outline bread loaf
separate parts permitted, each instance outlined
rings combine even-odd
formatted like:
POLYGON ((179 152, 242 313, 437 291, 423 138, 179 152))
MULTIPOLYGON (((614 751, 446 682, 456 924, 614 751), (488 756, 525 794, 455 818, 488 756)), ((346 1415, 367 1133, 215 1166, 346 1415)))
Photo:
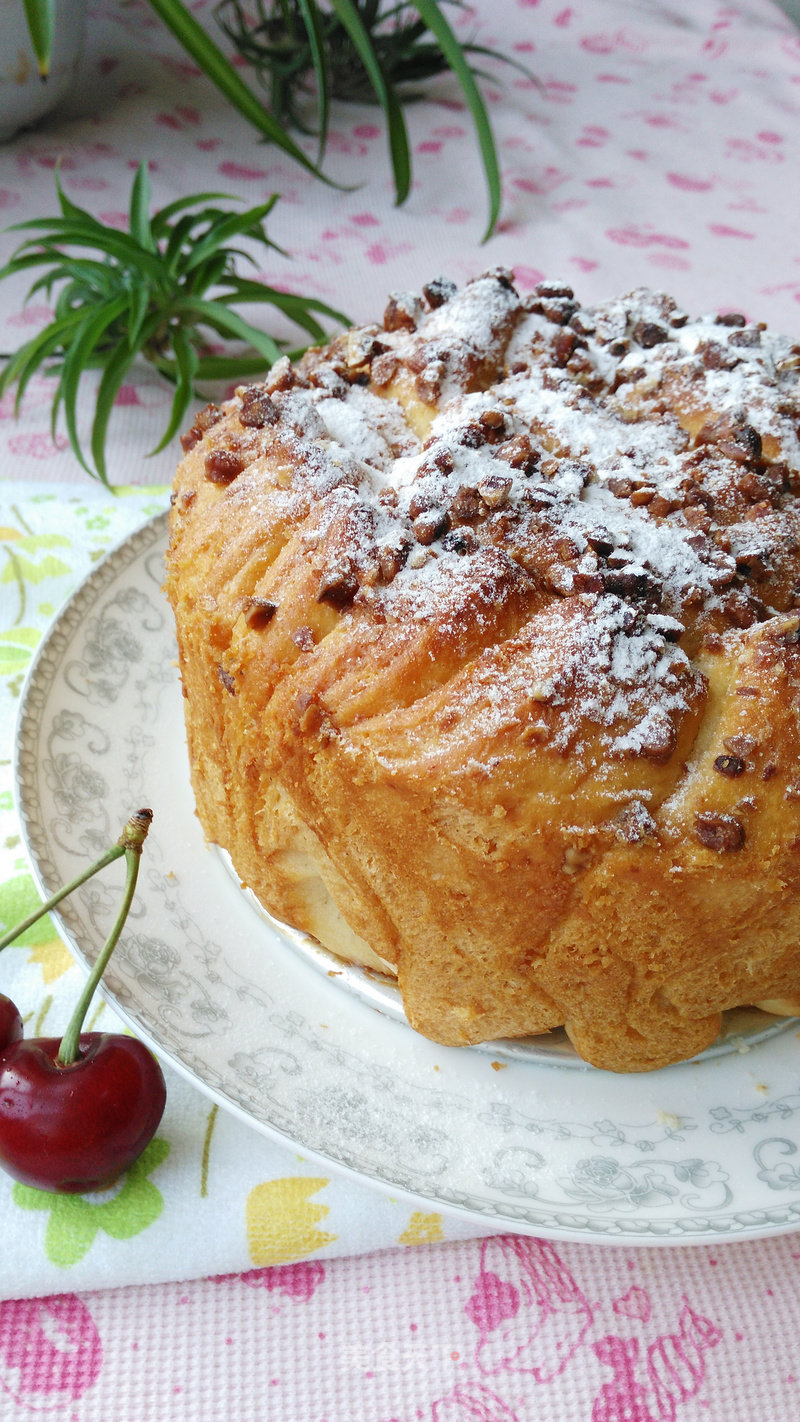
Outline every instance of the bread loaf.
POLYGON ((754 1002, 788 1013, 800 998, 800 522, 798 347, 737 313, 690 319, 668 296, 643 290, 585 309, 568 286, 548 282, 521 298, 508 271, 495 268, 459 290, 445 278, 389 299, 382 323, 354 329, 196 417, 174 485, 167 584, 178 632, 194 795, 207 838, 228 850, 240 877, 274 915, 311 933, 336 954, 397 975, 411 1026, 446 1045, 534 1034, 562 1024, 586 1061, 617 1071, 648 1070, 698 1053, 717 1036, 723 1009, 754 1002))

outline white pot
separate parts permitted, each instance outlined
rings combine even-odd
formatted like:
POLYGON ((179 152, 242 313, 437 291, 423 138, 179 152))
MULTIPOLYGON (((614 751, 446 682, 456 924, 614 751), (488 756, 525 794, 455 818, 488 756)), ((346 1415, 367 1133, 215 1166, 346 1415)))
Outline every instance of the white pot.
POLYGON ((23 0, 0 0, 0 141, 8 140, 18 129, 33 123, 56 106, 69 91, 75 78, 83 46, 85 24, 86 0, 55 0, 55 33, 50 74, 45 81, 40 78, 28 31, 23 0))

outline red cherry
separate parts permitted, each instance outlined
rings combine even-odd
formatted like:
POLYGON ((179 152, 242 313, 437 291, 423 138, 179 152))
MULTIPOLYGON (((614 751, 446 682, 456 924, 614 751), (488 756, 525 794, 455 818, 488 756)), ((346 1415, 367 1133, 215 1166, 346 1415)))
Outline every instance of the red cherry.
POLYGON ((79 1037, 79 1056, 68 1065, 56 1064, 61 1041, 57 1038, 20 1040, 0 1054, 0 1165, 19 1181, 38 1188, 75 1194, 106 1189, 135 1161, 152 1138, 161 1119, 167 1097, 162 1069, 147 1048, 133 1037, 89 1032, 79 1037))
POLYGON ((22 1019, 16 1006, 7 996, 0 994, 0 1052, 23 1037, 23 1024, 22 1019))

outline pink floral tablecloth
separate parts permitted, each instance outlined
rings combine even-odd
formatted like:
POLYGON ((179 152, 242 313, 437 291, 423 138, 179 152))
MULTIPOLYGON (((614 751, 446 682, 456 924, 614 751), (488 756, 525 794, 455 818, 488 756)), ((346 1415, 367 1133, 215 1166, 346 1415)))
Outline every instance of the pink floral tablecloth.
MULTIPOLYGON (((800 34, 770 1, 502 0, 457 15, 460 30, 523 60, 532 77, 505 68, 487 85, 504 178, 504 212, 496 236, 482 248, 486 196, 471 125, 452 80, 437 80, 430 99, 408 109, 416 183, 405 207, 394 208, 382 127, 373 109, 341 106, 335 114, 328 169, 345 187, 324 187, 254 137, 183 57, 142 0, 91 4, 83 81, 64 112, 0 150, 0 211, 9 224, 54 211, 54 167, 72 199, 122 226, 133 169, 148 158, 157 206, 185 193, 221 187, 251 203, 280 191, 269 233, 291 256, 274 253, 261 269, 274 284, 314 294, 362 321, 380 315, 387 290, 413 288, 440 271, 462 282, 488 265, 507 264, 524 291, 545 275, 570 280, 585 302, 641 285, 665 286, 691 311, 736 309, 800 336, 800 34)), ((45 1221, 34 1203, 0 1242, 0 1419, 16 1422, 45 1411, 78 1422, 413 1422, 763 1422, 793 1422, 800 1413, 799 1235, 746 1243, 658 1249, 474 1236, 451 1217, 398 1207, 366 1186, 335 1182, 341 1227, 259 1260, 230 1226, 231 1195, 220 1191, 218 1214, 187 1205, 179 1221, 179 1169, 207 1128, 209 1104, 186 1085, 175 1092, 186 1150, 148 1162, 173 1210, 172 1254, 150 1264, 132 1229, 118 1262, 101 1241, 75 1263, 75 1231, 65 1230, 61 1262, 45 1255, 45 1221)), ((0 661, 15 684, 55 606, 45 582, 57 584, 59 548, 20 544, 37 537, 26 516, 46 488, 83 509, 87 559, 102 549, 102 495, 79 469, 62 431, 49 432, 52 378, 35 379, 16 422, 11 395, 0 401, 0 534, 14 545, 0 575, 0 661), (21 552, 33 568, 25 617, 19 602, 21 552)), ((147 369, 136 369, 120 393, 111 426, 110 471, 114 483, 166 484, 177 450, 146 459, 163 426, 171 395, 147 369)), ((23 282, 0 285, 1 344, 10 351, 47 317, 41 296, 23 309, 23 282)), ((43 938, 15 960, 40 993, 57 997, 58 947, 43 938)), ((277 1145, 262 1170, 271 1179, 311 1175, 277 1145)), ((800 1177, 789 1158, 773 1175, 779 1204, 800 1196, 800 1177)), ((25 877, 14 833, 8 830, 0 888, 25 877)), ((81 402, 80 429, 87 433, 92 401, 81 402)), ((0 770, 8 778, 7 723, 0 770)))

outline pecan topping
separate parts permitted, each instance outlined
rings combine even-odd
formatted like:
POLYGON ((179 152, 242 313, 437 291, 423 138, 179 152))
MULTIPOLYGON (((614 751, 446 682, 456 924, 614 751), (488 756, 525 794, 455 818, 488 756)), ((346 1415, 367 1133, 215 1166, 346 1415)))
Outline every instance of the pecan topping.
POLYGON ((271 368, 264 382, 264 388, 271 394, 277 391, 284 392, 293 388, 297 380, 297 375, 288 356, 282 356, 271 368))
POLYGON ((669 340, 668 332, 661 326, 652 322, 640 321, 633 327, 632 332, 633 339, 641 346, 648 349, 669 340))
POLYGON ((209 403, 195 416, 191 428, 181 436, 181 443, 184 453, 188 453, 202 438, 205 433, 222 417, 222 411, 215 403, 209 403))
POLYGON ((432 462, 440 472, 446 475, 452 472, 455 466, 454 457, 448 448, 441 448, 433 457, 432 462))
POLYGON ((415 387, 417 393, 424 402, 430 404, 435 404, 441 394, 442 384, 446 371, 444 361, 437 359, 429 362, 416 378, 415 387))
POLYGON ((721 440, 719 444, 720 450, 735 461, 742 463, 752 460, 760 460, 762 452, 762 440, 760 434, 750 425, 743 425, 732 430, 730 438, 721 440))
POLYGON ((618 838, 628 843, 638 843, 656 832, 656 823, 644 804, 638 800, 632 800, 620 813, 614 822, 615 830, 618 838))
POLYGON ((431 309, 435 309, 447 303, 456 294, 457 288, 453 281, 443 276, 439 276, 423 286, 423 293, 431 309))
POLYGON ((534 449, 529 436, 525 434, 515 436, 496 448, 495 457, 502 460, 512 468, 518 470, 523 473, 525 477, 531 477, 539 463, 541 457, 539 451, 534 449))
POLYGON ((394 352, 388 351, 377 356, 371 365, 371 375, 373 383, 380 388, 388 384, 396 374, 399 364, 398 358, 394 352))
POLYGON ((317 598, 317 602, 327 602, 336 607, 343 608, 351 604, 359 589, 359 580, 351 565, 332 565, 324 572, 317 598))
POLYGON ((218 678, 221 684, 230 695, 236 695, 236 687, 234 678, 221 664, 217 664, 217 672, 218 678))
POLYGON ((451 502, 449 510, 452 518, 460 522, 469 522, 477 518, 482 510, 481 502, 476 488, 466 485, 461 485, 451 502))
POLYGON ((570 300, 574 298, 574 291, 571 286, 555 281, 542 281, 536 285, 535 291, 538 296, 546 298, 564 298, 570 300))
POLYGON ((467 528, 459 528, 449 532, 442 538, 441 545, 444 550, 462 556, 476 551, 479 546, 478 540, 473 532, 467 528))
POLYGON ((205 458, 205 468, 206 478, 212 483, 224 485, 230 484, 242 471, 245 467, 246 461, 240 453, 228 449, 221 448, 210 451, 205 458))
POLYGON ((490 508, 494 509, 499 508, 506 504, 508 500, 513 481, 511 476, 496 474, 489 474, 478 484, 478 491, 484 503, 490 508))
POLYGON ((390 294, 383 318, 383 328, 388 332, 405 329, 412 332, 416 330, 418 321, 422 308, 421 303, 417 297, 411 293, 401 293, 395 292, 390 294))
POLYGON ((400 537, 395 542, 385 544, 379 548, 379 566, 381 576, 386 583, 390 583, 406 563, 413 545, 410 539, 406 537, 400 537))
POLYGON ((278 609, 278 605, 267 599, 253 596, 248 598, 245 606, 244 615, 248 628, 257 631, 261 630, 271 622, 278 609))
POLYGON ((743 774, 746 768, 746 763, 740 756, 730 754, 717 756, 714 761, 714 769, 721 774, 730 778, 736 778, 743 774))
POLYGON ((736 347, 753 347, 760 346, 761 342, 761 333, 758 327, 751 327, 753 326, 733 331, 728 338, 729 345, 736 347))
POLYGON ((746 319, 743 314, 736 312, 726 312, 718 315, 715 319, 715 324, 730 327, 742 327, 746 325, 746 319))
POLYGON ((251 386, 241 392, 241 407, 239 413, 239 420, 242 425, 249 428, 260 428, 276 423, 279 418, 279 411, 268 393, 261 386, 251 386))
POLYGON ((553 339, 553 352, 555 364, 564 368, 572 355, 578 343, 579 338, 573 330, 567 327, 561 327, 553 339))
POLYGON ((744 826, 736 817, 728 814, 709 812, 699 812, 695 818, 695 836, 703 846, 718 853, 736 852, 742 849, 746 836, 744 826))
POLYGON ((448 513, 440 508, 433 508, 422 513, 413 520, 412 526, 417 542, 425 546, 429 545, 443 534, 449 531, 450 525, 450 519, 448 513))
POLYGON ((196 491, 191 489, 180 492, 182 493, 173 493, 170 497, 170 502, 173 506, 177 505, 178 511, 182 513, 186 511, 194 502, 196 498, 196 491))
POLYGON ((315 639, 313 631, 309 626, 300 626, 291 635, 291 640, 301 651, 306 652, 312 650, 315 644, 315 639))

